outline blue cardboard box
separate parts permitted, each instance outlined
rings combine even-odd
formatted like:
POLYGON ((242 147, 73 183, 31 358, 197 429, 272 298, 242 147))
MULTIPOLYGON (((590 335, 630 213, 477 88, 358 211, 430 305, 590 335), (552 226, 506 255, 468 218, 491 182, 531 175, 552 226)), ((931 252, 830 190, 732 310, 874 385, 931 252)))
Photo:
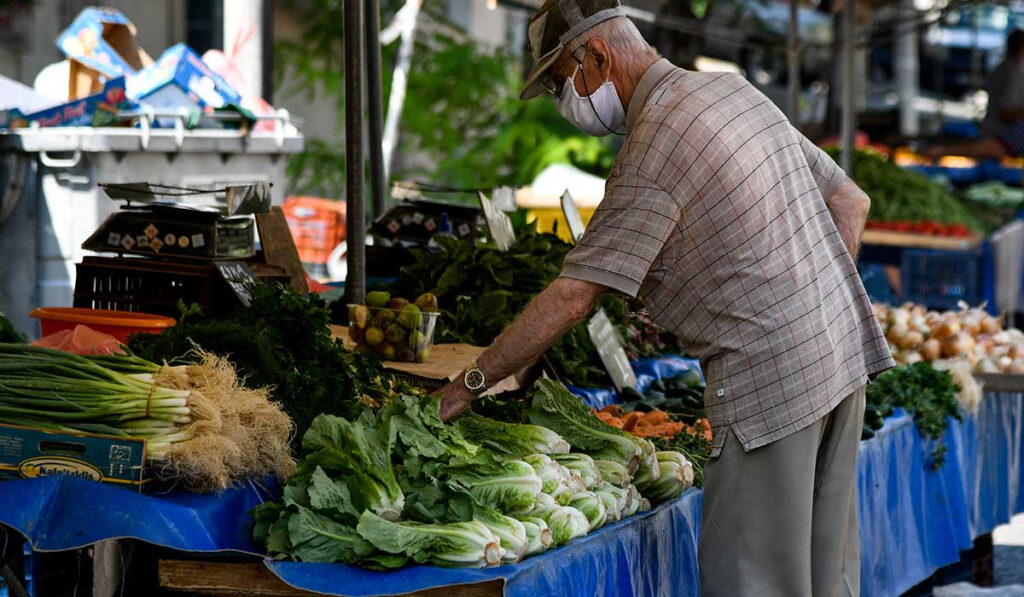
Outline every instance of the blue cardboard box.
POLYGON ((135 27, 120 11, 110 8, 89 7, 84 9, 69 26, 57 37, 57 46, 68 57, 76 60, 106 77, 113 78, 134 72, 152 64, 152 59, 134 43, 135 27))
POLYGON ((129 76, 127 82, 127 94, 130 99, 157 108, 181 108, 219 109, 232 104, 240 104, 241 96, 222 77, 211 70, 196 52, 182 43, 171 47, 162 54, 155 64, 129 76))
POLYGON ((114 484, 140 491, 152 480, 151 469, 147 466, 146 455, 147 447, 145 439, 104 436, 102 435, 69 433, 0 424, 0 479, 31 478, 63 474, 99 482, 114 484))
POLYGON ((125 77, 118 77, 107 81, 100 92, 87 97, 25 115, 18 108, 0 113, 0 128, 23 128, 36 124, 41 127, 70 126, 103 126, 111 124, 117 120, 116 115, 119 110, 127 110, 133 106, 126 98, 125 77))

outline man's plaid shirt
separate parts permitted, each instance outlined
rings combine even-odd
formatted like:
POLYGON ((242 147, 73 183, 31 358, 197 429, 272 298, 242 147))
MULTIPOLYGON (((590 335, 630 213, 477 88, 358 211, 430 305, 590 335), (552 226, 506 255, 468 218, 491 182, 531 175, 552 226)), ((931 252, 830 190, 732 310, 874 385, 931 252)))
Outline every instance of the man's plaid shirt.
POLYGON ((650 68, 638 86, 628 110, 627 137, 607 183, 606 194, 578 246, 568 255, 561 275, 598 283, 646 302, 655 322, 678 335, 690 353, 700 358, 707 378, 706 408, 715 435, 714 456, 720 451, 730 427, 748 450, 776 441, 819 420, 873 375, 895 365, 865 290, 825 203, 846 177, 832 159, 793 128, 772 102, 737 74, 686 72, 663 59, 650 68))

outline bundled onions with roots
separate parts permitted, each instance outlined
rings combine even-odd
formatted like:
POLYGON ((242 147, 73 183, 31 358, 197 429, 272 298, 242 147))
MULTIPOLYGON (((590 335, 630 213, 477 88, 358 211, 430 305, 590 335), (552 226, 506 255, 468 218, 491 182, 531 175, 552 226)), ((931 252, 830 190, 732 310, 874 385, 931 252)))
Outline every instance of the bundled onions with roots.
POLYGON ((148 457, 158 477, 192 491, 222 490, 249 477, 272 474, 285 479, 295 470, 288 443, 293 428, 290 420, 277 404, 270 401, 268 390, 242 388, 231 364, 223 358, 197 350, 198 365, 163 366, 132 356, 81 356, 44 348, 13 344, 0 344, 0 419, 9 424, 147 439, 148 457))

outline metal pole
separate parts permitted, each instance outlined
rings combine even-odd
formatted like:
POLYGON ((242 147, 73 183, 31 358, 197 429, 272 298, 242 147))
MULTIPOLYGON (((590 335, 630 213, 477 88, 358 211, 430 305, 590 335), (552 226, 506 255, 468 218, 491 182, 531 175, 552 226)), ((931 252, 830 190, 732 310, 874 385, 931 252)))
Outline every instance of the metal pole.
POLYGON ((350 303, 362 302, 365 296, 365 220, 363 100, 363 69, 362 56, 364 23, 363 0, 344 0, 345 32, 344 49, 345 71, 346 134, 346 181, 347 259, 346 300, 350 303))
POLYGON ((855 18, 856 0, 846 0, 842 16, 843 48, 842 60, 843 64, 842 108, 841 128, 842 148, 840 165, 848 174, 852 174, 852 160, 855 141, 856 115, 854 84, 855 18))
POLYGON ((372 219, 381 216, 387 208, 387 194, 383 152, 383 114, 380 27, 380 13, 379 0, 365 0, 366 16, 366 65, 368 92, 369 146, 371 192, 373 206, 372 219))
POLYGON ((971 76, 970 83, 972 92, 982 87, 981 77, 981 54, 979 46, 980 24, 980 6, 976 1, 972 8, 971 18, 972 36, 971 61, 971 76))
POLYGON ((909 137, 916 137, 920 133, 918 113, 915 104, 918 93, 919 75, 918 42, 917 27, 914 19, 916 15, 912 0, 900 0, 898 15, 899 23, 896 30, 895 50, 896 54, 896 77, 899 100, 900 134, 909 137))
POLYGON ((799 14, 799 0, 790 0, 790 17, 788 57, 788 112, 791 123, 795 126, 799 126, 799 101, 801 84, 800 79, 799 14))

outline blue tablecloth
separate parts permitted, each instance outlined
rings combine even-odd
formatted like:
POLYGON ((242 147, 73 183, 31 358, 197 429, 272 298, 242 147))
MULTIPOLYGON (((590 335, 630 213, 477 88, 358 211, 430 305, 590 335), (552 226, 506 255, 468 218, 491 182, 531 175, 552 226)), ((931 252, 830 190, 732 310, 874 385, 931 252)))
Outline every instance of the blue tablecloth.
POLYGON ((968 520, 971 536, 976 537, 989 533, 998 525, 1004 523, 1015 513, 1024 511, 1024 492, 1021 485, 1021 466, 1024 447, 1024 400, 1020 394, 1012 393, 988 392, 976 416, 965 417, 963 422, 952 422, 947 437, 947 443, 957 448, 960 458, 961 485, 968 508, 968 520))
POLYGON ((484 569, 443 569, 419 566, 388 573, 374 572, 344 565, 268 562, 267 566, 285 582, 295 587, 318 592, 355 597, 409 593, 433 587, 494 581, 504 581, 505 595, 512 597, 530 597, 538 595, 577 595, 589 597, 631 595, 650 595, 697 596, 699 592, 696 552, 700 513, 701 493, 696 490, 690 490, 678 499, 647 512, 601 529, 560 548, 523 561, 515 565, 484 569))
MULTIPOLYGON (((901 412, 889 418, 875 437, 861 444, 858 477, 863 595, 897 595, 929 577, 936 569, 956 561, 972 539, 1007 521, 1013 513, 1024 511, 1024 495, 1020 468, 1024 454, 1024 395, 1013 393, 986 393, 979 412, 961 422, 952 421, 946 437, 946 463, 939 471, 932 470, 929 459, 935 444, 920 437, 909 416, 901 412)), ((564 547, 513 566, 482 570, 459 570, 418 567, 384 575, 344 566, 267 562, 268 566, 289 584, 311 590, 359 595, 382 592, 411 592, 431 586, 502 580, 509 595, 558 594, 592 595, 645 594, 697 595, 696 542, 699 524, 700 493, 693 489, 678 500, 595 533, 564 547)), ((141 495, 119 488, 66 477, 0 482, 0 522, 23 533, 35 550, 73 549, 107 538, 132 537, 177 550, 196 552, 232 551, 253 553, 245 511, 276 493, 277 487, 251 484, 219 495, 141 495)), ((678 365, 647 364, 652 371, 670 375, 678 365)))
POLYGON ((269 481, 262 485, 251 481, 240 487, 217 494, 202 495, 185 493, 146 495, 118 487, 64 475, 24 480, 13 480, 0 483, 0 523, 21 532, 35 551, 56 551, 80 548, 105 539, 134 538, 156 545, 187 552, 206 552, 229 551, 258 554, 259 550, 252 543, 251 522, 246 513, 255 506, 279 495, 278 483, 269 481))
POLYGON ((948 451, 945 465, 938 471, 931 470, 929 459, 935 444, 921 438, 908 415, 900 413, 889 419, 875 437, 862 443, 858 463, 858 481, 861 548, 861 593, 864 597, 898 595, 930 576, 936 569, 960 560, 959 550, 971 547, 966 508, 960 483, 959 456, 952 447, 948 451))

